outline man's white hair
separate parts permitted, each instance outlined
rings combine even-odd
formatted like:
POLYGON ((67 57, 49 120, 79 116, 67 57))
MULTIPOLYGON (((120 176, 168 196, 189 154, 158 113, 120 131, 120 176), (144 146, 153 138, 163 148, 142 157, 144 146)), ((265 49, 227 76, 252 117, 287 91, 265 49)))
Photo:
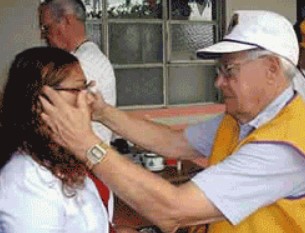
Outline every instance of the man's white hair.
POLYGON ((254 59, 258 58, 262 56, 268 56, 268 55, 277 57, 279 60, 282 68, 286 77, 291 81, 292 81, 298 70, 297 69, 293 63, 289 60, 279 55, 267 50, 261 49, 252 49, 254 50, 249 50, 247 53, 247 57, 250 59, 254 59))
POLYGON ((52 12, 55 19, 60 20, 64 15, 71 14, 75 15, 77 19, 85 23, 86 19, 86 10, 84 5, 81 0, 46 0, 40 4, 42 5, 40 6, 48 6, 52 12))

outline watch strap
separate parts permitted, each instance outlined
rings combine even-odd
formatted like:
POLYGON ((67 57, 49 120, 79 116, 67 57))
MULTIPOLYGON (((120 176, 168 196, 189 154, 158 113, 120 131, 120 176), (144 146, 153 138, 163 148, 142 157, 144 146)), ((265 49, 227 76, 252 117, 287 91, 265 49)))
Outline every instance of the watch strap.
POLYGON ((101 142, 103 143, 96 144, 91 147, 87 152, 87 158, 86 165, 89 170, 91 170, 94 166, 95 165, 99 163, 103 160, 106 155, 108 150, 111 147, 105 143, 101 142), (98 153, 100 153, 99 157, 95 157, 92 153, 96 152, 94 151, 98 151, 98 153))

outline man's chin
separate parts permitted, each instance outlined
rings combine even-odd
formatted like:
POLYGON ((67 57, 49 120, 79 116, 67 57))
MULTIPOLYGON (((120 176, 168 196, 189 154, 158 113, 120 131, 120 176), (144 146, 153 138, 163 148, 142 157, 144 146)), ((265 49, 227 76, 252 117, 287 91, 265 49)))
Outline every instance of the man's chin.
POLYGON ((232 102, 226 101, 224 103, 225 107, 225 111, 229 113, 233 113, 236 112, 237 108, 236 110, 236 105, 232 104, 232 102))
POLYGON ((232 116, 234 118, 235 118, 239 115, 237 111, 235 109, 229 108, 226 106, 225 113, 232 116))

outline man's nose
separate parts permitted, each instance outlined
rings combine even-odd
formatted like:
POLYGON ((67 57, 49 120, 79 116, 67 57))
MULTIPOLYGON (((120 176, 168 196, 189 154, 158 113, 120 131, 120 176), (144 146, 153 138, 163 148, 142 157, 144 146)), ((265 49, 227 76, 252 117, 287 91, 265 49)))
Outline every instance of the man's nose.
POLYGON ((216 88, 220 89, 221 87, 227 84, 225 76, 220 72, 217 76, 214 84, 216 88))

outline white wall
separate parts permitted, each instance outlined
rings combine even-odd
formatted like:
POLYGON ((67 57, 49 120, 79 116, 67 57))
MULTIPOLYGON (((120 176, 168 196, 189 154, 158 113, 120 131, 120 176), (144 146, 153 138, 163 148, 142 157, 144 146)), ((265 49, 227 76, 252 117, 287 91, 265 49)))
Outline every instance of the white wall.
MULTIPOLYGON (((38 26, 38 22, 36 10, 40 0, 1 0, 0 3, 0 74, 0 87, 2 86, 7 76, 7 70, 15 55, 19 52, 30 47, 40 45, 41 43, 38 26)), ((227 0, 227 19, 232 15, 233 10, 244 9, 258 9, 273 10, 286 16, 293 24, 296 19, 296 1, 292 0, 227 0)))
POLYGON ((295 0, 226 0, 227 3, 226 14, 227 21, 228 23, 231 16, 235 10, 268 10, 276 12, 283 15, 288 18, 293 25, 296 21, 296 9, 297 1, 295 0))
POLYGON ((15 55, 26 48, 31 47, 36 45, 40 45, 41 42, 38 27, 36 9, 40 0, 1 0, 0 3, 0 87, 2 87, 5 80, 6 80, 7 74, 8 69, 15 55))

